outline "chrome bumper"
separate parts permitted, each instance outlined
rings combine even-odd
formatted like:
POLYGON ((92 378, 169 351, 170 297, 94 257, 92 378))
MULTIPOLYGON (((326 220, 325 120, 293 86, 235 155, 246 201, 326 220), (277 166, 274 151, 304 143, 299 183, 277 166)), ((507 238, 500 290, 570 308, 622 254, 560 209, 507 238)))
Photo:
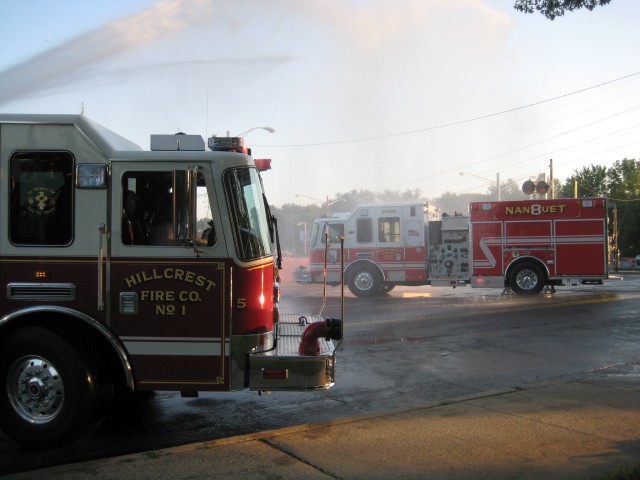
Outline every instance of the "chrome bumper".
POLYGON ((254 390, 293 390, 326 389, 331 387, 335 382, 335 348, 332 341, 322 338, 318 339, 320 350, 318 355, 302 355, 298 352, 303 333, 310 323, 326 321, 323 317, 316 315, 281 314, 280 320, 276 327, 276 338, 274 348, 263 352, 249 354, 249 389, 254 390))

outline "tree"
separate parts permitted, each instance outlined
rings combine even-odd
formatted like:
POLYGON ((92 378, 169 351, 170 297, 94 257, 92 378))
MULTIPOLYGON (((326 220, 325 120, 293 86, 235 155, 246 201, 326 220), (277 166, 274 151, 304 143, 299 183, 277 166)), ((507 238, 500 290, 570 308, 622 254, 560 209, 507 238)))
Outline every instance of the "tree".
POLYGON ((534 11, 538 11, 546 17, 551 20, 564 15, 565 11, 573 11, 577 9, 585 8, 591 11, 598 6, 603 6, 609 4, 611 0, 517 0, 514 5, 515 9, 524 13, 534 13, 534 11))
POLYGON ((640 237, 639 233, 640 227, 640 161, 624 159, 615 163, 607 170, 609 181, 610 198, 615 204, 617 209, 618 247, 623 256, 635 257, 640 251, 640 237))
POLYGON ((573 175, 567 179, 565 183, 556 193, 556 197, 561 198, 570 198, 574 197, 575 187, 577 183, 577 197, 606 197, 609 195, 608 184, 608 176, 606 167, 602 166, 591 165, 590 167, 584 167, 579 171, 575 170, 573 175))
POLYGON ((446 192, 439 197, 433 200, 433 204, 438 208, 441 215, 445 213, 449 215, 454 215, 461 212, 464 216, 469 214, 469 205, 471 202, 482 201, 495 201, 497 197, 495 194, 486 194, 474 193, 458 194, 451 192, 446 192))
POLYGON ((630 199, 635 199, 640 197, 640 162, 629 159, 624 159, 615 162, 613 166, 609 168, 607 172, 610 184, 610 195, 612 198, 629 200, 630 199))
POLYGON ((419 200, 421 195, 419 187, 415 189, 408 189, 404 191, 396 190, 386 190, 382 192, 375 192, 368 190, 354 190, 336 195, 336 199, 330 203, 332 212, 352 212, 358 205, 366 203, 374 203, 419 200))
POLYGON ((271 209, 273 215, 277 218, 280 243, 284 256, 306 256, 308 241, 310 237, 310 230, 313 224, 313 220, 321 215, 323 212, 322 208, 315 205, 309 205, 303 206, 290 203, 283 205, 279 208, 272 206, 271 209))

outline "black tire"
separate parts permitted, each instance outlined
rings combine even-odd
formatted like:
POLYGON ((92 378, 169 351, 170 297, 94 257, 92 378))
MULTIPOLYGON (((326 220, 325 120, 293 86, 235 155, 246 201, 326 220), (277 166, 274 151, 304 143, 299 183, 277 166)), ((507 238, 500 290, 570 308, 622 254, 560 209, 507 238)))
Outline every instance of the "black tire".
POLYGON ((544 287, 545 283, 545 279, 540 267, 533 263, 526 262, 515 266, 509 277, 509 286, 514 293, 521 295, 535 295, 540 293, 544 287))
POLYGON ((373 267, 365 266, 367 267, 357 267, 349 276, 348 286, 350 291, 356 296, 361 297, 373 297, 381 294, 384 285, 381 274, 373 267))
POLYGON ((28 326, 15 331, 0 345, 0 381, 3 388, 0 397, 0 428, 15 441, 29 448, 57 447, 75 440, 99 424, 110 405, 113 392, 112 382, 102 380, 90 358, 73 342, 49 329, 37 326, 28 326))

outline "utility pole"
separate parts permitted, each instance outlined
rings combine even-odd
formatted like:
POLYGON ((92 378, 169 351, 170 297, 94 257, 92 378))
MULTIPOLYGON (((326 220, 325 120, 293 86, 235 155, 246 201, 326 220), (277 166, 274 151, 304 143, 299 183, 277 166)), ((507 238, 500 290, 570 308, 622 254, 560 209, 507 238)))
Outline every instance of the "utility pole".
POLYGON ((550 198, 553 199, 555 198, 554 185, 553 166, 553 159, 550 159, 549 170, 550 168, 550 183, 549 181, 550 187, 550 198))

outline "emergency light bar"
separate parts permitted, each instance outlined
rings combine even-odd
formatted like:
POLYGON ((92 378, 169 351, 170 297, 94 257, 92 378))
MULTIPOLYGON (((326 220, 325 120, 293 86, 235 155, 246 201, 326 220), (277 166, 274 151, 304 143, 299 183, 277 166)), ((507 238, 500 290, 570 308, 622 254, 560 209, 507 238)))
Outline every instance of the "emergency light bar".
POLYGON ((244 153, 249 155, 251 154, 251 150, 245 146, 244 138, 240 137, 219 137, 213 136, 208 138, 208 146, 210 150, 215 151, 220 151, 237 152, 244 153))

